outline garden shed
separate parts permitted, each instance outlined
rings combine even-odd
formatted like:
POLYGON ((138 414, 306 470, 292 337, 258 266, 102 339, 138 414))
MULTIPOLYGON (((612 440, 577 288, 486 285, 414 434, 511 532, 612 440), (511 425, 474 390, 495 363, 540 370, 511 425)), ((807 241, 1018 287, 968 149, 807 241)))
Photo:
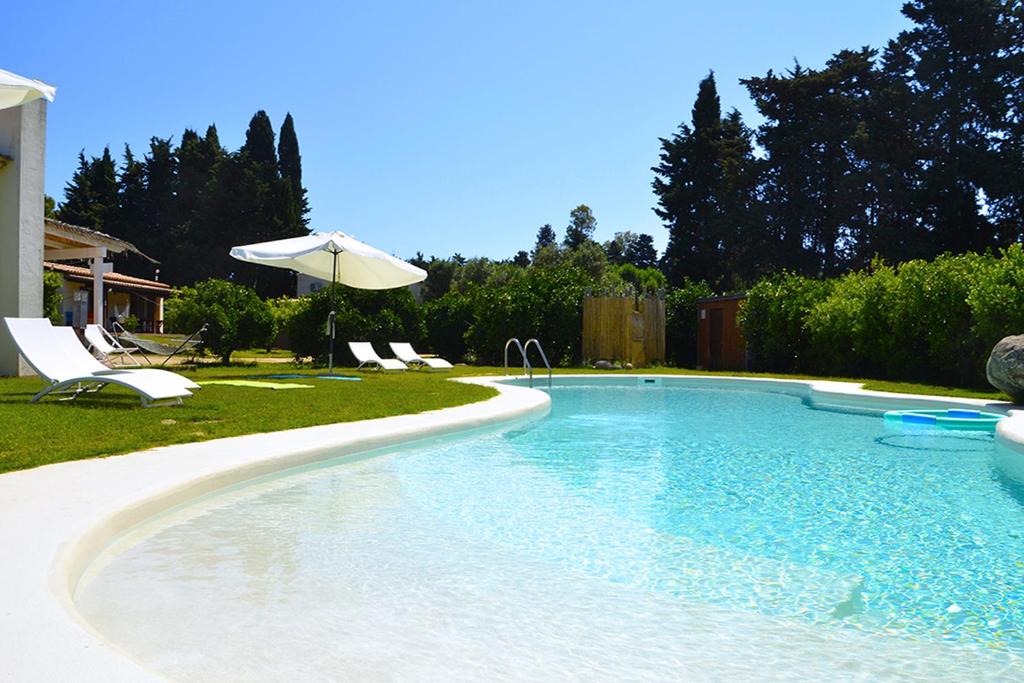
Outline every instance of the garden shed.
POLYGON ((747 298, 745 294, 705 298, 697 300, 698 320, 697 351, 697 369, 712 370, 748 370, 745 341, 737 321, 740 304, 747 298))

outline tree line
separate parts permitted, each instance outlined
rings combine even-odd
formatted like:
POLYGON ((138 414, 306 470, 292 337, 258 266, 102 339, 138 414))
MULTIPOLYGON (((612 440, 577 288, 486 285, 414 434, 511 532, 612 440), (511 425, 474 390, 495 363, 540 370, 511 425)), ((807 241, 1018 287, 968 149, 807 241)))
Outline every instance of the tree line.
POLYGON ((735 109, 723 115, 713 72, 700 82, 690 121, 662 141, 653 187, 658 204, 655 210, 670 234, 662 265, 671 285, 682 283, 684 276, 709 282, 718 292, 745 288, 767 273, 785 269, 810 276, 830 276, 868 265, 877 256, 890 263, 951 253, 980 252, 1020 241, 1024 233, 1024 11, 1019 0, 911 0, 901 10, 914 24, 882 48, 841 49, 818 70, 796 64, 791 70, 741 80, 765 122, 753 131, 735 109))
MULTIPOLYGON (((309 203, 302 182, 301 156, 292 116, 287 114, 276 138, 269 116, 262 109, 251 118, 242 147, 233 153, 221 146, 216 125, 210 125, 203 136, 187 128, 176 146, 170 138, 152 137, 148 151, 139 159, 127 144, 119 164, 106 147, 98 158, 80 153, 78 168, 64 190, 64 198, 53 214, 59 220, 107 233, 135 244, 142 252, 159 261, 160 278, 175 285, 185 285, 210 278, 223 278, 252 287, 263 297, 294 294, 293 276, 286 270, 249 265, 230 258, 228 251, 235 245, 308 234, 309 203)), ((114 259, 117 271, 148 278, 154 277, 153 265, 137 257, 117 255, 114 259)))

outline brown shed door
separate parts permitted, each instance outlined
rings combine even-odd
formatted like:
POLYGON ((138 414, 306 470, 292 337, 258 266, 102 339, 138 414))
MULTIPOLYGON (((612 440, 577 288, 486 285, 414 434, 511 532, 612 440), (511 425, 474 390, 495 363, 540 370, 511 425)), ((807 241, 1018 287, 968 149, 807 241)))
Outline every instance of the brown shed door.
POLYGON ((709 365, 711 370, 717 370, 722 368, 723 344, 723 312, 721 308, 712 308, 709 312, 709 365))

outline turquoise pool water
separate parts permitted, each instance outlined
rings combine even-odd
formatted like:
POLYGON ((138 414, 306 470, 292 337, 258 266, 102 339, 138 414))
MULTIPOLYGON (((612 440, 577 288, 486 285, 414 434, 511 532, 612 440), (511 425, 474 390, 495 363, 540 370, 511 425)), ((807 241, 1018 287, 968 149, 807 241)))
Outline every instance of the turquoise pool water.
POLYGON ((295 472, 225 492, 163 516, 125 538, 100 559, 78 588, 77 607, 98 630, 129 653, 168 675, 190 680, 373 679, 708 679, 1021 680, 1024 666, 1024 457, 996 449, 990 433, 890 430, 879 416, 813 409, 795 396, 735 388, 666 386, 555 386, 550 416, 503 429, 413 445, 397 452, 295 472))

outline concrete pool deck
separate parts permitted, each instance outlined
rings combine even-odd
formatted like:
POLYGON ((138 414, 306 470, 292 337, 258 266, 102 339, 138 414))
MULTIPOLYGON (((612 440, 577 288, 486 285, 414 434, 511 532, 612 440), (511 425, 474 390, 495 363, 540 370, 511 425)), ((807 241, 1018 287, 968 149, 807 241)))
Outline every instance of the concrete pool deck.
MULTIPOLYGON (((458 379, 495 387, 500 395, 479 403, 423 413, 162 447, 127 455, 68 462, 0 475, 0 545, 5 551, 0 574, 0 681, 129 681, 164 680, 99 636, 78 614, 73 601, 75 586, 93 559, 116 538, 135 525, 166 510, 229 486, 289 469, 416 440, 546 413, 551 403, 547 394, 497 376, 458 379)), ((997 439, 1024 456, 1024 411, 1009 411, 1009 404, 967 399, 867 392, 859 384, 821 381, 669 375, 557 375, 557 384, 605 383, 634 386, 648 382, 698 387, 729 386, 789 393, 816 407, 877 411, 887 409, 946 406, 983 409, 1012 414, 1000 424, 997 439)), ((535 377, 535 388, 547 383, 535 377)))

